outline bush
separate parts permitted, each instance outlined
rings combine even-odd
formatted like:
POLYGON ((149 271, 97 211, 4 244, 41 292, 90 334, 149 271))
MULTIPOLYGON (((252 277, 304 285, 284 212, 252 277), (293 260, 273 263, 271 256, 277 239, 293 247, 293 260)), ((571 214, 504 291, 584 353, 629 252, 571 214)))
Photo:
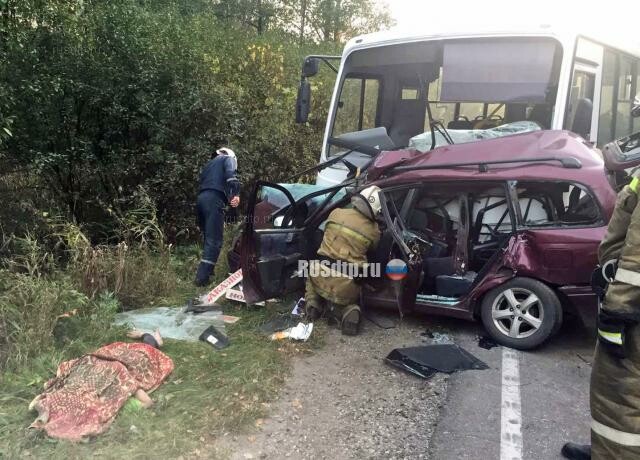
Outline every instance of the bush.
POLYGON ((157 300, 173 296, 180 282, 178 275, 171 267, 172 254, 169 247, 156 250, 146 247, 130 247, 125 243, 120 243, 115 246, 99 246, 88 249, 83 256, 76 261, 71 270, 80 290, 92 298, 103 292, 111 292, 115 295, 125 308, 137 308, 150 305, 157 300))
POLYGON ((53 332, 59 316, 76 309, 81 315, 90 315, 95 305, 89 302, 88 298, 76 290, 68 279, 50 280, 41 277, 22 274, 12 274, 5 271, 1 273, 3 288, 0 292, 0 367, 21 365, 32 358, 51 349, 54 345, 53 332))

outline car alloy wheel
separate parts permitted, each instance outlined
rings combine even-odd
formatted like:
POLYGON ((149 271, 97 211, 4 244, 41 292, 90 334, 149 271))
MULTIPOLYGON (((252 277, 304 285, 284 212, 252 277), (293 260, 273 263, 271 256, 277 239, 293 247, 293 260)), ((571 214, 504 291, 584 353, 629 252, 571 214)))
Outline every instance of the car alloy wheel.
POLYGON ((544 309, 539 297, 528 289, 515 287, 505 290, 497 296, 492 305, 491 312, 493 323, 498 330, 503 334, 514 339, 520 339, 528 337, 535 333, 541 326, 544 319, 544 309))

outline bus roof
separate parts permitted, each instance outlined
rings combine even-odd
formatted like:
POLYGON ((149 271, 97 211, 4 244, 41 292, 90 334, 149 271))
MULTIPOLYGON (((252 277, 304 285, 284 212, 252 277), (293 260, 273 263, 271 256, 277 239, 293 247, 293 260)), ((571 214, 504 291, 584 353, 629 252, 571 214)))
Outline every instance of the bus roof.
POLYGON ((472 28, 468 26, 434 26, 430 25, 424 30, 417 31, 395 30, 383 31, 357 36, 348 41, 344 49, 343 58, 355 50, 364 48, 421 41, 454 38, 467 38, 519 36, 524 37, 530 36, 549 37, 557 39, 565 49, 573 49, 576 38, 580 36, 606 46, 618 49, 634 56, 640 57, 640 44, 630 44, 628 38, 617 38, 611 34, 591 33, 581 33, 577 31, 572 31, 566 27, 556 27, 546 24, 505 28, 486 26, 476 26, 472 28))

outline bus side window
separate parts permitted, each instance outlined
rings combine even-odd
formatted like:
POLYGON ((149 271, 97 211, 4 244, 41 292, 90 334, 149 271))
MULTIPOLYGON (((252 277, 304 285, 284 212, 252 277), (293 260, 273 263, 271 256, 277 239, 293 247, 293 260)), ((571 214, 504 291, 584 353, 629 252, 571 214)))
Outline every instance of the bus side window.
POLYGON ((576 69, 574 72, 570 95, 569 108, 567 116, 565 120, 564 127, 581 136, 589 142, 591 135, 591 125, 593 110, 593 103, 595 88, 595 81, 596 77, 595 73, 585 71, 576 69))
POLYGON ((640 83, 640 59, 634 59, 629 56, 611 49, 605 49, 604 54, 603 70, 598 133, 598 145, 602 146, 617 138, 629 135, 636 130, 640 129, 640 123, 631 117, 631 111, 633 96, 638 92, 640 83))

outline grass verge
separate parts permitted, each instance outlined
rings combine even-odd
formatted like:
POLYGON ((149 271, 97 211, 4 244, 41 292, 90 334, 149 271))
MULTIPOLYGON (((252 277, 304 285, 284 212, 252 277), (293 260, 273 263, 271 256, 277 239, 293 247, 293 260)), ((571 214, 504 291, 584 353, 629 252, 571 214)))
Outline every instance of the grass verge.
MULTIPOLYGON (((267 413, 269 406, 289 371, 290 356, 307 352, 321 343, 322 332, 315 330, 309 343, 272 342, 257 330, 257 326, 282 310, 290 310, 293 299, 257 308, 225 303, 224 313, 242 317, 238 323, 226 327, 231 343, 227 349, 217 351, 205 343, 167 340, 162 350, 174 360, 175 370, 151 396, 155 403, 152 408, 135 410, 125 405, 106 433, 80 444, 49 439, 43 433, 27 428, 37 415, 28 411, 28 404, 42 389, 43 384, 54 375, 59 363, 82 355, 114 341, 126 340, 124 328, 112 326, 113 315, 119 310, 157 305, 178 306, 197 293, 191 283, 200 255, 198 246, 184 246, 165 251, 155 251, 146 246, 125 251, 122 245, 98 248, 79 245, 66 270, 56 269, 41 275, 36 263, 28 264, 36 268, 19 273, 0 272, 0 458, 29 458, 77 459, 93 457, 104 458, 218 458, 213 446, 218 436, 239 431, 267 413), (71 310, 77 310, 75 317, 58 320, 58 316, 71 310)), ((227 270, 224 250, 216 271, 216 281, 221 281, 227 270)), ((225 231, 225 247, 229 247, 234 231, 225 231)))
MULTIPOLYGON (((77 444, 49 439, 42 433, 26 428, 36 416, 27 409, 29 403, 41 390, 43 383, 53 375, 59 362, 70 357, 68 352, 52 352, 36 357, 17 371, 5 373, 0 379, 0 457, 11 458, 23 457, 72 459, 96 456, 102 458, 147 458, 157 456, 159 452, 163 458, 210 458, 215 455, 207 448, 215 437, 227 432, 236 432, 264 416, 289 370, 289 356, 305 352, 318 345, 319 333, 309 343, 273 342, 256 330, 257 326, 274 314, 279 306, 272 304, 263 308, 229 306, 224 312, 242 317, 239 322, 226 328, 232 344, 226 349, 219 351, 202 342, 193 343, 169 340, 162 349, 174 360, 175 370, 165 383, 151 395, 156 404, 150 409, 132 410, 125 406, 107 432, 90 441, 77 444)), ((75 352, 92 349, 104 344, 106 339, 122 340, 122 329, 114 328, 102 332, 99 343, 92 343, 89 337, 79 346, 73 347, 75 352)))

